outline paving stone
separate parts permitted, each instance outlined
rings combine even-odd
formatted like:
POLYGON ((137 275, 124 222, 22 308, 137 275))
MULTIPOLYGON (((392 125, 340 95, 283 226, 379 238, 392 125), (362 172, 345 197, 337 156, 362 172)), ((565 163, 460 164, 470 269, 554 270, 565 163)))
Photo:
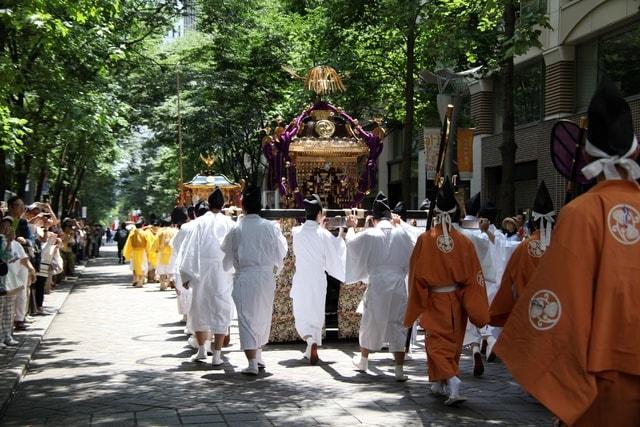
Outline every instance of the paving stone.
POLYGON ((187 416, 181 415, 181 420, 183 424, 193 424, 210 423, 214 423, 225 422, 225 419, 221 415, 213 414, 208 415, 193 415, 187 416))

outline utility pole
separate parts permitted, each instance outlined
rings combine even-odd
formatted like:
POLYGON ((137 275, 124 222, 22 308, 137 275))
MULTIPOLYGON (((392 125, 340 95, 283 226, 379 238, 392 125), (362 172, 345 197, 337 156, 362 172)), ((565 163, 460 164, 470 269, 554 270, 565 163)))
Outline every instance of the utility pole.
POLYGON ((180 71, 178 66, 176 75, 177 95, 177 113, 178 117, 177 126, 177 134, 179 149, 179 164, 180 180, 180 184, 184 183, 183 168, 183 147, 182 143, 181 120, 181 113, 180 90, 180 71))

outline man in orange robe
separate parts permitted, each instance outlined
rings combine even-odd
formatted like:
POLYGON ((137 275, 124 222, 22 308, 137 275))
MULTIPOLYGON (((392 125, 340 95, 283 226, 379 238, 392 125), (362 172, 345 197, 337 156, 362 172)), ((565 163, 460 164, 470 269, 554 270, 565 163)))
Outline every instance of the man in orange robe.
POLYGON ((526 285, 536 269, 549 244, 551 235, 551 228, 554 221, 555 213, 552 200, 544 181, 542 181, 537 192, 533 207, 533 226, 535 230, 530 237, 517 246, 508 263, 502 277, 500 287, 490 307, 491 326, 503 327, 516 302, 518 296, 523 294, 526 285))
POLYGON ((519 383, 557 416, 564 424, 580 426, 640 426, 640 290, 638 262, 640 258, 640 188, 636 180, 640 179, 640 166, 633 160, 637 155, 637 140, 634 136, 630 108, 611 83, 606 81, 598 89, 590 104, 588 138, 585 150, 593 161, 581 171, 588 178, 597 178, 597 185, 564 207, 559 216, 552 243, 513 310, 495 350, 519 383))
POLYGON ((418 317, 426 333, 426 345, 429 379, 435 383, 432 387, 432 392, 441 395, 448 395, 445 405, 451 405, 465 400, 459 393, 461 381, 457 376, 459 371, 459 361, 468 318, 480 328, 489 322, 487 294, 484 285, 484 278, 472 241, 451 227, 451 214, 458 210, 452 186, 448 178, 437 196, 436 207, 436 220, 441 227, 437 226, 419 237, 410 260, 408 304, 404 324, 409 328, 418 317))

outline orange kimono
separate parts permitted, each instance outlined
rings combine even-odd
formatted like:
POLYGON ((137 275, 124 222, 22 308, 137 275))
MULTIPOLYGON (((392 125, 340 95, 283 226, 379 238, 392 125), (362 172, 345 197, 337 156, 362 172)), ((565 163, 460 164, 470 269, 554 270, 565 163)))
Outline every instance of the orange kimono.
POLYGON ((640 426, 640 187, 632 181, 608 180, 600 183, 562 209, 551 244, 523 293, 519 298, 494 350, 507 366, 516 380, 566 424, 590 426, 640 426))
POLYGON ((487 293, 484 287, 484 277, 472 242, 455 229, 450 230, 448 242, 440 226, 420 235, 413 252, 410 261, 408 304, 404 322, 406 326, 412 325, 415 320, 420 317, 420 322, 426 333, 426 345, 429 379, 433 381, 445 380, 458 374, 460 357, 468 318, 478 327, 486 325, 489 320, 487 293), (449 292, 438 292, 436 288, 445 289, 453 286, 458 288, 449 292))
POLYGON ((493 326, 503 327, 514 306, 518 296, 523 294, 526 285, 536 269, 545 252, 540 242, 540 231, 536 230, 532 235, 518 246, 511 257, 503 274, 500 287, 490 307, 490 325, 493 326))

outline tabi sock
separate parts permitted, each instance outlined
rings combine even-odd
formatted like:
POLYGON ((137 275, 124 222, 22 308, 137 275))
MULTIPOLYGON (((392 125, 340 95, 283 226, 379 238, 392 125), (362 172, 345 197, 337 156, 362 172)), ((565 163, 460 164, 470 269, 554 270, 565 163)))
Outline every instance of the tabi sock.
POLYGON ((457 376, 453 376, 447 380, 447 385, 449 392, 450 397, 455 397, 459 396, 459 392, 460 386, 462 382, 457 376))
POLYGON ((249 366, 250 369, 254 369, 257 370, 258 368, 258 364, 257 359, 253 358, 255 359, 250 359, 248 360, 249 366))
POLYGON ((206 358, 207 354, 205 347, 205 345, 198 345, 198 351, 197 355, 198 357, 202 357, 206 358))

